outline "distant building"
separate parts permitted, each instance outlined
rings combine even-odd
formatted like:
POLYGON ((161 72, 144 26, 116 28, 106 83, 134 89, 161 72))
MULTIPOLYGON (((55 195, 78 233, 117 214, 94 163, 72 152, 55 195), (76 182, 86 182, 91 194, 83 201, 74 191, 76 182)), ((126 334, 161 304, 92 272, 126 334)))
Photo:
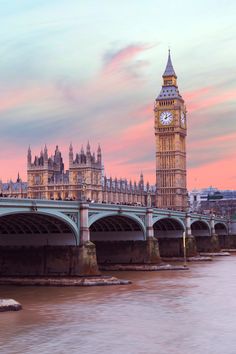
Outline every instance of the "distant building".
POLYGON ((189 193, 189 206, 191 212, 198 212, 206 214, 212 213, 236 219, 236 190, 218 190, 217 188, 209 187, 210 188, 205 188, 201 190, 194 190, 189 193))
POLYGON ((189 201, 189 211, 192 212, 199 212, 201 207, 201 195, 200 191, 196 190, 194 190, 188 193, 189 201))
POLYGON ((0 197, 4 197, 21 198, 26 198, 27 196, 27 184, 26 182, 22 182, 18 173, 18 176, 16 182, 10 181, 6 183, 3 183, 0 179, 0 197))
POLYGON ((96 153, 91 153, 90 143, 88 143, 85 152, 82 146, 80 153, 74 155, 72 144, 70 144, 69 151, 69 169, 65 171, 62 155, 57 145, 54 155, 49 157, 46 145, 43 152, 42 150, 39 156, 36 156, 32 162, 31 148, 28 149, 27 166, 28 193, 27 194, 28 198, 64 200, 84 200, 102 203, 117 203, 124 204, 151 205, 155 203, 155 190, 149 186, 149 184, 144 185, 143 175, 141 173, 139 181, 133 183, 125 179, 114 179, 103 176, 102 153, 99 145, 96 153))

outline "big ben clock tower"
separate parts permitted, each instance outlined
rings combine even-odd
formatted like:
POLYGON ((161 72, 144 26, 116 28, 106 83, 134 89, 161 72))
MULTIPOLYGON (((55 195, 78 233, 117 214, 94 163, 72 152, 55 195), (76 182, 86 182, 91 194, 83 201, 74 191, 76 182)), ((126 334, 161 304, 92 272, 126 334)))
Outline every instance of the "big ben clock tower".
POLYGON ((156 154, 156 175, 157 197, 157 206, 160 208, 168 208, 178 210, 187 210, 186 168, 186 136, 187 132, 186 127, 186 109, 184 101, 179 92, 177 84, 177 77, 173 67, 169 49, 168 61, 163 76, 163 83, 161 91, 156 100, 154 109, 155 117, 156 154))

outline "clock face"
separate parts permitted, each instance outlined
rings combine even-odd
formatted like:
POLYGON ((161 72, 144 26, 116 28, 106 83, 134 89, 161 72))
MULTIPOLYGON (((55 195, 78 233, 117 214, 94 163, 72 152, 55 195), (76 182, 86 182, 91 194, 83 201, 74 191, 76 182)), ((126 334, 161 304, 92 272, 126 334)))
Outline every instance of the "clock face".
POLYGON ((171 112, 169 111, 165 111, 161 113, 160 116, 160 122, 164 125, 168 125, 172 122, 173 118, 173 116, 171 112))
POLYGON ((181 123, 181 125, 184 126, 185 124, 185 114, 183 111, 181 114, 181 119, 180 117, 181 123))

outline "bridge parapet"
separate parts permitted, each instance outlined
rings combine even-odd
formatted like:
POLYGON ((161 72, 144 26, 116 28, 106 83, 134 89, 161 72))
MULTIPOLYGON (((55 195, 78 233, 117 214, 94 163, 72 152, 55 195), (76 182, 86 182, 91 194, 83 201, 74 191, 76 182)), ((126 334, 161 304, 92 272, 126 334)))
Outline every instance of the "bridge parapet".
POLYGON ((4 198, 0 198, 0 216, 9 213, 20 213, 24 212, 43 213, 64 219, 65 222, 69 222, 76 231, 78 242, 82 243, 86 242, 90 239, 89 228, 95 221, 106 216, 113 215, 118 215, 130 218, 137 222, 144 232, 145 238, 149 237, 153 237, 153 226, 158 220, 165 219, 176 221, 180 224, 183 231, 186 231, 186 236, 191 236, 192 234, 191 226, 196 222, 201 222, 206 225, 211 230, 210 235, 216 234, 215 225, 217 225, 218 229, 224 227, 227 234, 229 231, 229 221, 225 218, 213 215, 196 214, 166 209, 151 208, 147 207, 116 204, 96 203, 84 203, 76 201, 58 201, 30 199, 4 198), (86 204, 86 208, 82 207, 86 204))

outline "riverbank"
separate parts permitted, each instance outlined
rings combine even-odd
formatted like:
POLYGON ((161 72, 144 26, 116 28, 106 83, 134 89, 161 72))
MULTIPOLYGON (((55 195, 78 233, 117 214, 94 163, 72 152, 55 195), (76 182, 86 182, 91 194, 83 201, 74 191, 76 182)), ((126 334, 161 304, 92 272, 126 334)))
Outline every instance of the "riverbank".
POLYGON ((226 256, 230 256, 230 253, 227 251, 221 251, 219 252, 200 252, 200 256, 207 257, 215 257, 226 256))
POLYGON ((58 287, 79 286, 83 287, 90 286, 97 286, 120 285, 127 285, 132 283, 128 280, 119 279, 115 277, 111 276, 95 276, 93 277, 0 277, 0 285, 8 285, 31 286, 60 286, 58 287))
MULTIPOLYGON (((186 260, 188 262, 208 262, 213 260, 213 257, 211 256, 196 256, 192 257, 187 257, 186 260)), ((184 257, 162 257, 162 260, 166 262, 180 262, 184 263, 184 257)))
POLYGON ((158 265, 152 264, 109 264, 105 265, 99 265, 99 269, 103 271, 157 271, 176 270, 186 270, 190 269, 187 266, 183 265, 178 265, 162 264, 158 265))

